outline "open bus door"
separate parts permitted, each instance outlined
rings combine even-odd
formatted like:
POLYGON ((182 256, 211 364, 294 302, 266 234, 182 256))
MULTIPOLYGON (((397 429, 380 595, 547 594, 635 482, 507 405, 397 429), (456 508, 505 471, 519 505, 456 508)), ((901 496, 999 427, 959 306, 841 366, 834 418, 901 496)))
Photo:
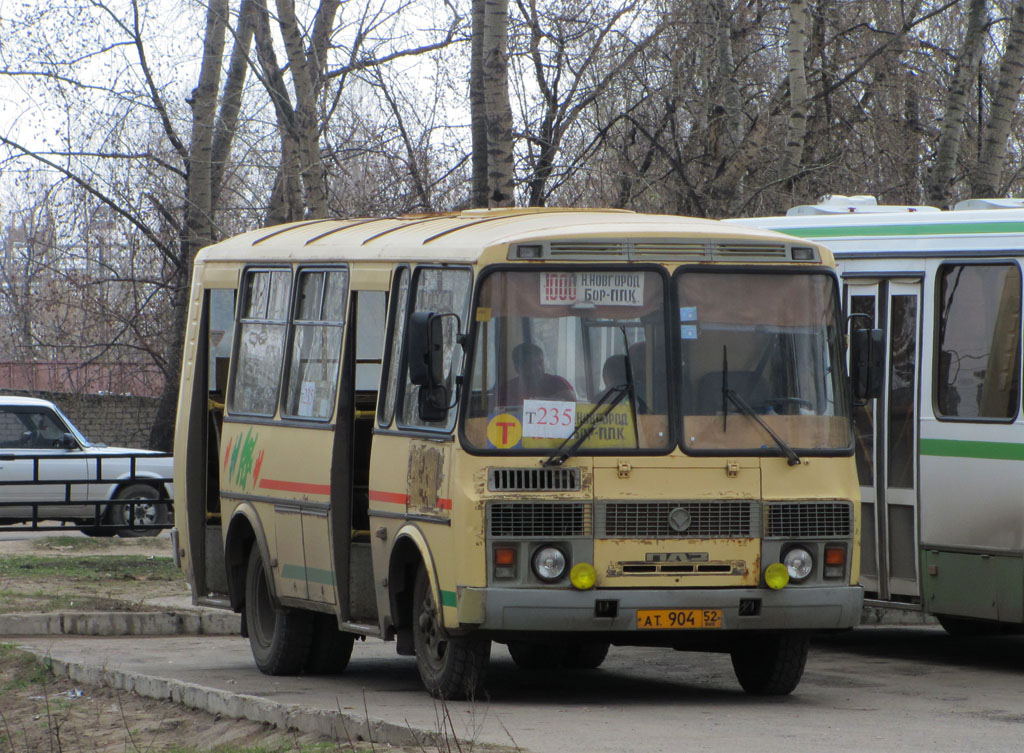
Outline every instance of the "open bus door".
POLYGON ((884 331, 884 386, 881 396, 855 409, 856 458, 862 498, 862 583, 869 598, 908 603, 919 602, 918 417, 919 407, 917 399, 920 377, 920 306, 921 284, 919 280, 850 277, 845 279, 846 311, 852 318, 852 328, 877 327, 884 331))

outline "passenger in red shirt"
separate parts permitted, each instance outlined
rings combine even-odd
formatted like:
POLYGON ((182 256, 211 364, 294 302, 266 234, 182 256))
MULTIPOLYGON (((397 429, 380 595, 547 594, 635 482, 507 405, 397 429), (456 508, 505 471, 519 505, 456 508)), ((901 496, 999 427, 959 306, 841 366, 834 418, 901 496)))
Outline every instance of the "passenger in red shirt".
POLYGON ((567 380, 557 375, 545 372, 543 350, 533 343, 521 343, 512 349, 512 361, 518 376, 499 386, 496 397, 498 406, 516 405, 527 399, 542 399, 576 401, 575 392, 567 380))

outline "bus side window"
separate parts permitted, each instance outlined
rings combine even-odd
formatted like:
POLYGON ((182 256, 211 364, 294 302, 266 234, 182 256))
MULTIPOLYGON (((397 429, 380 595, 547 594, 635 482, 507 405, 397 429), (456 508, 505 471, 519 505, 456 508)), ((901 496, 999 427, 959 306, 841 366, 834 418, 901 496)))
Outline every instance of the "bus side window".
POLYGON ((378 401, 378 425, 384 428, 390 426, 394 418, 402 356, 401 346, 404 341, 404 331, 407 314, 409 287, 409 267, 400 267, 395 270, 390 299, 390 307, 382 373, 386 378, 386 382, 382 382, 381 389, 383 393, 378 401))
MULTIPOLYGON (((457 336, 466 330, 472 280, 472 275, 469 269, 425 267, 421 266, 416 269, 414 280, 414 298, 413 311, 457 315, 443 317, 444 380, 450 395, 455 396, 455 378, 463 370, 463 349, 457 342, 457 336)), ((454 412, 449 410, 445 417, 437 421, 425 421, 419 415, 419 386, 412 383, 409 370, 406 364, 399 417, 399 423, 404 426, 450 431, 454 425, 454 412)))

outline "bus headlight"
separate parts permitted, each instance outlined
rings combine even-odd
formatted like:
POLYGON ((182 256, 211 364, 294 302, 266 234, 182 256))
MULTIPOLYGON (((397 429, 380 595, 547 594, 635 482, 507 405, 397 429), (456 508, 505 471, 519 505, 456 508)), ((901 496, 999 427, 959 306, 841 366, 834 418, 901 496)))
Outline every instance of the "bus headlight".
POLYGON ((813 569, 813 558, 809 551, 801 547, 792 547, 786 553, 783 558, 783 563, 786 567, 791 580, 797 582, 804 580, 809 576, 813 569))
POLYGON ((558 547, 552 546, 542 546, 536 550, 532 558, 532 568, 535 575, 541 580, 547 582, 553 582, 562 578, 565 574, 568 561, 564 551, 558 547))

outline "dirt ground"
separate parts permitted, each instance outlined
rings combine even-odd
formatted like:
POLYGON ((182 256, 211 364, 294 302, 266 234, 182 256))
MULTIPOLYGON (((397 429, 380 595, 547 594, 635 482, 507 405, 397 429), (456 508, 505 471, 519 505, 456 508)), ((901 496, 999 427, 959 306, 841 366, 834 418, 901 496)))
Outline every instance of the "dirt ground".
MULTIPOLYGON (((0 638, 0 753, 156 753, 166 751, 265 751, 272 752, 353 750, 345 741, 334 741, 283 731, 263 724, 224 718, 169 703, 102 688, 76 686, 65 678, 55 678, 32 656, 15 649, 0 638)), ((171 557, 170 544, 166 537, 138 539, 77 540, 61 538, 42 541, 0 541, 0 558, 26 556, 141 555, 145 557, 171 557)), ((111 609, 134 603, 137 609, 146 609, 145 602, 157 590, 178 594, 188 593, 185 581, 156 583, 118 573, 112 581, 89 584, 99 592, 117 595, 108 601, 111 609)), ((29 592, 54 587, 53 576, 35 576, 31 571, 6 578, 0 589, 29 592)))

